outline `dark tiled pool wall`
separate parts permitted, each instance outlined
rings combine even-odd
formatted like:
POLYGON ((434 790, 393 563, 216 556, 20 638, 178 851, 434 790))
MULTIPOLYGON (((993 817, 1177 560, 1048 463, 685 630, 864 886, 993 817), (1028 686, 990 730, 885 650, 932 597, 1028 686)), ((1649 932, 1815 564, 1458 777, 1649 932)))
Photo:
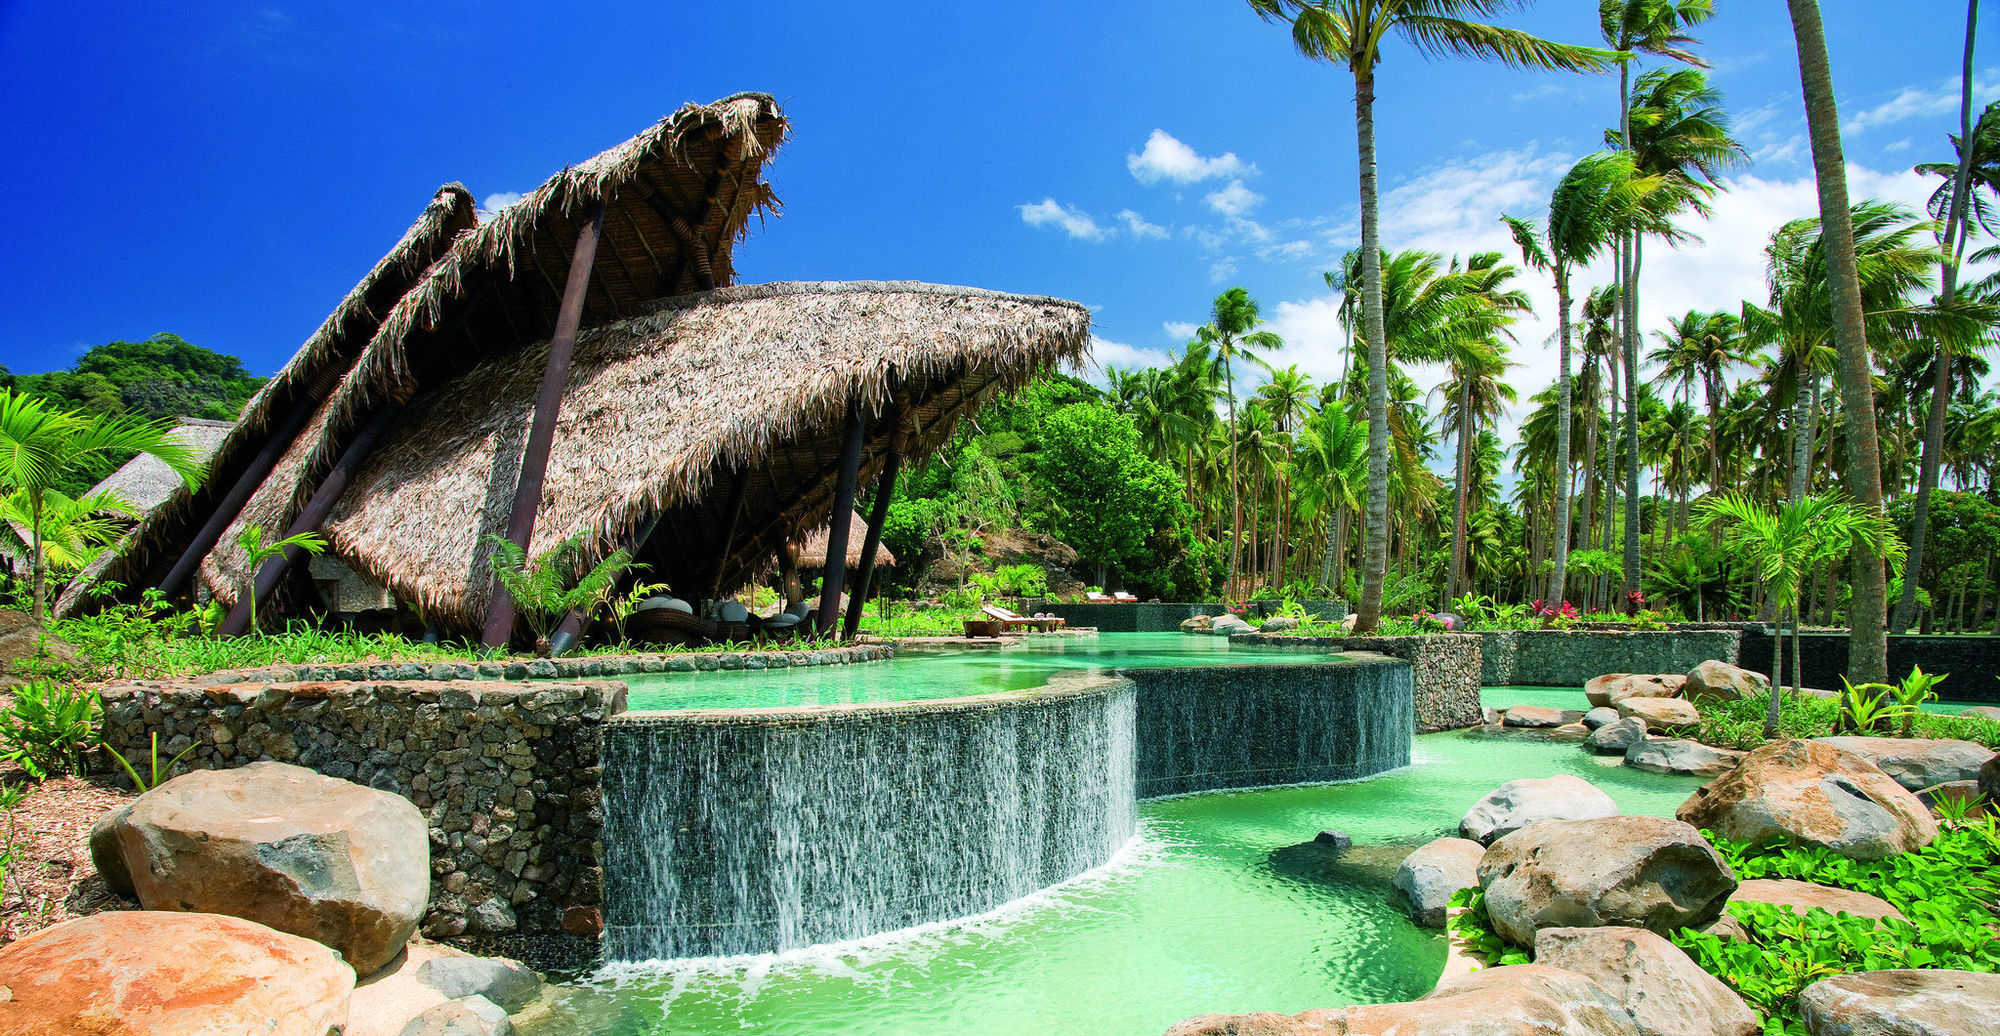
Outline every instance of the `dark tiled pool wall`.
MULTIPOLYGON (((2000 704, 2000 637, 1976 635, 1909 635, 1887 637, 1887 665, 1889 678, 1899 680, 1919 665, 1927 673, 1949 673, 1950 677, 1936 688, 1945 699, 2000 704)), ((1800 653, 1806 686, 1838 690, 1848 665, 1848 634, 1844 631, 1833 633, 1803 633, 1800 638, 1800 653)), ((1771 672, 1773 636, 1759 632, 1745 634, 1739 665, 1763 673, 1771 672)), ((1791 667, 1790 638, 1786 637, 1786 670, 1791 667)))
POLYGON ((784 950, 984 912, 1105 863, 1135 832, 1132 683, 1096 676, 1061 691, 864 708, 635 713, 611 725, 606 748, 607 961, 784 950))
POLYGON ((1744 635, 1737 629, 1699 629, 1679 628, 1658 630, 1505 630, 1477 631, 1482 640, 1481 683, 1488 686, 1532 686, 1579 687, 1596 676, 1612 673, 1685 673, 1706 660, 1737 661, 1744 635))
POLYGON ((1138 685, 1136 781, 1140 798, 1210 790, 1355 779, 1409 764, 1413 715, 1411 666, 1400 660, 1374 654, 1320 664, 1155 668, 1124 671, 1138 685))
POLYGON ((1405 660, 1412 669, 1415 730, 1422 733, 1476 726, 1482 722, 1479 694, 1482 663, 1482 638, 1473 634, 1435 634, 1404 636, 1305 637, 1286 634, 1232 634, 1229 642, 1268 647, 1279 647, 1314 652, 1373 652, 1405 660))

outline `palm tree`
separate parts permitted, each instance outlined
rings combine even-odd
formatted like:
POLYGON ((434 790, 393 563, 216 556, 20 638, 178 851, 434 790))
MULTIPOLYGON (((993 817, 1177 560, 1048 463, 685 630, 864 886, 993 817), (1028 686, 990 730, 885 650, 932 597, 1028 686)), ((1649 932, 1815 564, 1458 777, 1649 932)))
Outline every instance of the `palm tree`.
MULTIPOLYGON (((73 499, 53 489, 44 496, 40 521, 40 540, 48 567, 57 571, 75 571, 84 567, 102 548, 116 541, 130 525, 129 519, 141 516, 138 509, 114 491, 95 492, 73 499)), ((28 529, 34 520, 32 504, 25 491, 17 490, 0 500, 0 539, 19 557, 27 557, 32 549, 32 536, 22 536, 20 531, 28 529)))
POLYGON ((1506 6, 1496 0, 1248 0, 1260 18, 1289 22, 1294 47, 1306 58, 1345 66, 1353 76, 1361 218, 1361 329, 1369 360, 1370 476, 1362 598, 1357 613, 1356 631, 1371 631, 1379 620, 1387 566, 1388 504, 1388 359, 1383 329, 1377 173, 1373 118, 1375 71, 1384 41, 1392 29, 1424 56, 1489 58, 1513 67, 1581 72, 1603 70, 1611 55, 1597 49, 1553 43, 1520 31, 1468 20, 1463 15, 1487 13, 1506 6))
POLYGON ((1498 420, 1507 404, 1517 401, 1517 391, 1502 380, 1507 370, 1517 365, 1507 359, 1505 346, 1497 339, 1463 342, 1449 361, 1450 377, 1440 388, 1446 400, 1440 411, 1440 430, 1457 436, 1451 566, 1447 579, 1447 598, 1453 598, 1464 592, 1467 560, 1467 517, 1468 495, 1473 476, 1475 453, 1483 435, 1488 434, 1485 426, 1498 420))
MULTIPOLYGON (((1873 369, 1862 310, 1838 113, 1818 0, 1787 0, 1796 40, 1822 223, 1826 228, 1828 277, 1846 436, 1847 460, 1846 485, 1855 505, 1870 515, 1880 515, 1883 506, 1882 465, 1873 394, 1873 369)), ((1883 557, 1857 542, 1852 550, 1849 665, 1850 676, 1865 682, 1886 681, 1886 579, 1883 557)))
POLYGON ((1367 429, 1330 400, 1307 419, 1299 437, 1297 468, 1302 490, 1300 500, 1302 516, 1323 515, 1327 544, 1322 556, 1320 584, 1326 588, 1342 587, 1348 515, 1363 503, 1367 473, 1367 429))
POLYGON ((1261 366, 1266 364, 1257 354, 1259 350, 1272 351, 1284 348, 1282 339, 1273 332, 1254 330, 1261 322, 1258 305, 1242 287, 1234 287, 1219 295, 1214 302, 1211 322, 1197 329, 1197 338, 1213 351, 1213 362, 1222 373, 1228 410, 1229 464, 1232 505, 1231 563, 1226 587, 1228 593, 1235 593, 1242 552, 1243 509, 1237 460, 1237 416, 1233 374, 1235 361, 1240 358, 1261 366))
POLYGON ((1662 376, 1687 391, 1697 382, 1701 385, 1708 410, 1707 431, 1708 468, 1707 483, 1715 492, 1721 489, 1721 451, 1718 436, 1721 403, 1725 394, 1727 369, 1746 360, 1741 318, 1725 311, 1709 312, 1690 310, 1679 318, 1670 318, 1668 330, 1655 332, 1661 344, 1647 359, 1662 368, 1662 376))
POLYGON ((186 445, 171 438, 172 427, 168 422, 147 423, 120 416, 94 415, 56 410, 38 397, 0 389, 0 491, 17 491, 25 496, 29 520, 29 556, 33 597, 32 619, 41 625, 46 615, 46 562, 42 531, 50 496, 63 481, 94 460, 146 453, 161 461, 192 487, 200 467, 186 445))
MULTIPOLYGON (((1257 388, 1256 397, 1270 413, 1281 441, 1288 442, 1303 420, 1311 413, 1316 392, 1309 377, 1293 365, 1281 370, 1272 370, 1269 381, 1257 388)), ((1277 509, 1271 558, 1274 585, 1282 585, 1285 547, 1290 535, 1289 510, 1282 503, 1291 499, 1290 471, 1281 463, 1276 469, 1280 480, 1275 493, 1280 505, 1277 509)))

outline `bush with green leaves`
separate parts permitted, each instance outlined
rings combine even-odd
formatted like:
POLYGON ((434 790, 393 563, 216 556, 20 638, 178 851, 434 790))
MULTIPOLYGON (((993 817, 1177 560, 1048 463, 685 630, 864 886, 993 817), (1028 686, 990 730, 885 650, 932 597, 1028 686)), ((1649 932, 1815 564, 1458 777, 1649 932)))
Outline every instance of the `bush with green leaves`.
POLYGON ((1046 573, 1040 566, 1030 563, 998 567, 993 573, 974 573, 969 579, 982 596, 990 597, 1030 598, 1047 596, 1048 591, 1046 573))
POLYGON ((635 566, 629 551, 617 550, 593 564, 587 564, 582 534, 564 540, 530 562, 522 547, 500 536, 487 537, 494 550, 490 558, 496 576, 514 602, 518 612, 534 633, 538 651, 543 649, 552 630, 570 610, 590 614, 607 602, 621 574, 635 566))
MULTIPOLYGON (((1730 701, 1705 699, 1698 703, 1701 721, 1693 737, 1707 745, 1739 749, 1753 749, 1774 740, 1765 736, 1766 702, 1761 698, 1730 701)), ((1832 736, 1841 730, 1841 700, 1792 695, 1788 690, 1781 695, 1778 739, 1832 736)), ((1914 737, 1968 740, 2000 751, 2000 723, 1975 717, 1948 715, 1919 711, 1911 717, 1910 732, 1914 737)), ((1893 727, 1883 726, 1871 731, 1880 734, 1895 732, 1893 727)))
POLYGON ((0 757, 15 763, 36 780, 83 772, 85 755, 100 743, 101 703, 96 693, 66 682, 35 680, 12 688, 13 701, 0 714, 0 757))

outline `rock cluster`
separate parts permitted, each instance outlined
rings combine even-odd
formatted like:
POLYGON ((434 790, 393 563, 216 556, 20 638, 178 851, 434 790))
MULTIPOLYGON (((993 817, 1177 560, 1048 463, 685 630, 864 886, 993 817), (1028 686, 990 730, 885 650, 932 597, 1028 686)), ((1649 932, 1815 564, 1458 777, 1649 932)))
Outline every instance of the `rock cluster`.
POLYGON ((1604 792, 1583 779, 1569 775, 1557 775, 1546 778, 1525 778, 1507 782, 1474 804, 1461 819, 1459 829, 1461 837, 1487 844, 1538 821, 1553 819, 1581 819, 1614 816, 1618 811, 1615 802, 1604 792))
POLYGON ((1729 838, 1768 844, 1787 838, 1819 846, 1862 860, 1881 859, 1927 845, 1937 835, 1937 825, 1926 806, 1863 757, 1819 741, 1786 740, 1767 744, 1750 752, 1735 769, 1699 789, 1675 812, 1679 819, 1729 838))

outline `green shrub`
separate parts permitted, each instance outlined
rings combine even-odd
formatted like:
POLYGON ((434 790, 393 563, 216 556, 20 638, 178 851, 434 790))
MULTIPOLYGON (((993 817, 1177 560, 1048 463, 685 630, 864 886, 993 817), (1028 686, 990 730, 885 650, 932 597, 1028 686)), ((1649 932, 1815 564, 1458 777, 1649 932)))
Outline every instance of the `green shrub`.
MULTIPOLYGON (((1702 721, 1694 737, 1707 745, 1750 750, 1767 743, 1762 730, 1768 700, 1761 696, 1733 701, 1702 700, 1698 705, 1702 721)), ((1829 737, 1841 729, 1842 704, 1840 700, 1782 694, 1778 739, 1829 737)), ((1970 717, 1919 712, 1911 718, 1912 736, 1923 738, 1946 738, 1968 740, 2000 751, 2000 722, 1970 717)), ((1894 732, 1893 727, 1883 726, 1871 733, 1887 734, 1894 732)))
POLYGON ((72 684, 38 680, 16 686, 12 691, 15 700, 4 710, 0 710, 0 757, 15 762, 34 779, 81 773, 85 754, 99 744, 101 707, 97 694, 72 684))

